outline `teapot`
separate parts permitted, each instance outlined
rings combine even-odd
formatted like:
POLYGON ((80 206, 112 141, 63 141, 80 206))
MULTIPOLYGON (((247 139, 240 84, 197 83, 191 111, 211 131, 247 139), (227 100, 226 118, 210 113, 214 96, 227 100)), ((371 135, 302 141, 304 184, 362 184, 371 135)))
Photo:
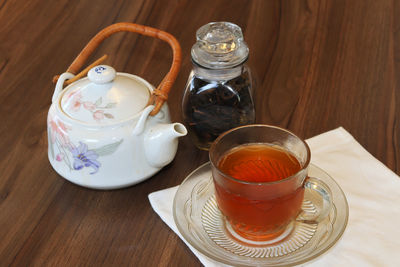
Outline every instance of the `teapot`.
POLYGON ((55 171, 63 177, 71 182, 85 187, 97 189, 114 189, 130 186, 140 182, 152 176, 172 161, 175 156, 178 145, 178 138, 187 134, 186 128, 180 123, 171 123, 168 106, 165 101, 179 71, 181 59, 181 51, 179 43, 171 34, 146 26, 130 23, 117 23, 105 28, 93 37, 70 66, 67 71, 56 78, 56 84, 47 120, 48 136, 48 158, 55 171), (114 33, 123 31, 133 32, 157 38, 167 42, 171 46, 173 53, 173 61, 169 71, 157 89, 144 79, 132 74, 117 72, 110 66, 98 64, 102 59, 89 66, 80 73, 76 74, 93 51, 98 47, 100 43, 114 33))

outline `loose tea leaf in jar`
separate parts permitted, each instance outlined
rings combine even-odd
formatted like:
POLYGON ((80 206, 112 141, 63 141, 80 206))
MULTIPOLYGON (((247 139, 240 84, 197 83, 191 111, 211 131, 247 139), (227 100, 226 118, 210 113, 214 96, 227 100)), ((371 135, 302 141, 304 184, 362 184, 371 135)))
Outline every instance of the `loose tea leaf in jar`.
POLYGON ((232 23, 224 22, 214 22, 202 26, 196 33, 197 42, 193 46, 191 52, 193 64, 193 70, 188 80, 183 100, 183 116, 193 141, 198 148, 207 150, 211 144, 221 133, 238 126, 254 123, 255 115, 251 94, 252 86, 250 71, 245 63, 248 58, 248 47, 244 41, 240 27, 232 23))
POLYGON ((254 123, 255 117, 251 93, 251 86, 249 74, 245 67, 243 72, 239 76, 227 81, 209 81, 195 77, 191 80, 188 89, 189 92, 185 95, 184 102, 184 119, 194 142, 199 148, 208 149, 212 142, 222 133, 237 126, 254 123))

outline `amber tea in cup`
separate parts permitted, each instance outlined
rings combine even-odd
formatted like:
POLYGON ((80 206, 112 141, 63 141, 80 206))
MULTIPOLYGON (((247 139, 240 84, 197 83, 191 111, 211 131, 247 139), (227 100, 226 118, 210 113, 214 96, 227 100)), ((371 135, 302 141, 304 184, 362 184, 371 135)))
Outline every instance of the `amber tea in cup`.
MULTIPOLYGON (((239 241, 254 245, 260 245, 278 242, 286 237, 292 232, 295 220, 302 211, 301 207, 304 197, 305 187, 313 188, 329 200, 329 194, 324 194, 330 190, 319 179, 307 177, 307 171, 310 159, 310 151, 307 144, 289 131, 276 127, 264 125, 249 125, 230 130, 218 137, 212 145, 209 153, 212 169, 217 204, 225 219, 225 228, 230 235, 239 241)), ((326 216, 326 210, 315 218, 316 219, 326 216)))
POLYGON ((294 155, 287 151, 277 146, 272 146, 268 144, 261 143, 257 144, 249 144, 241 145, 230 150, 225 153, 218 162, 218 168, 225 173, 239 180, 251 182, 271 182, 278 181, 295 174, 301 169, 301 165, 294 155))

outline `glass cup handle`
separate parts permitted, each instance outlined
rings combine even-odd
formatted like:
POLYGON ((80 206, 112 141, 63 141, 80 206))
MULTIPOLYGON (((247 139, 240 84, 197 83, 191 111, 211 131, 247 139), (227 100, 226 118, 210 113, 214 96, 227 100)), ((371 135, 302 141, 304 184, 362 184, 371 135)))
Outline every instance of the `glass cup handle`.
POLYGON ((305 207, 304 207, 299 215, 296 220, 301 222, 308 223, 318 223, 325 219, 329 214, 332 207, 332 194, 327 184, 317 178, 311 177, 307 177, 305 180, 303 185, 305 189, 310 189, 311 191, 310 197, 314 205, 309 205, 308 203, 304 203, 305 207))

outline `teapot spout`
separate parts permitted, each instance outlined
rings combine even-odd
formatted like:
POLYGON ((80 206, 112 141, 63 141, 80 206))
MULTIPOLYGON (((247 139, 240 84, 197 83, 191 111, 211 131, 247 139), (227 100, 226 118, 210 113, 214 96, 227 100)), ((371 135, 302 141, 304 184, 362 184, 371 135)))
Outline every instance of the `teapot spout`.
POLYGON ((187 131, 184 125, 180 123, 173 123, 171 124, 158 124, 150 128, 146 133, 144 137, 144 147, 145 153, 148 163, 152 166, 157 168, 161 168, 170 163, 174 159, 178 146, 178 138, 187 134, 187 131))

